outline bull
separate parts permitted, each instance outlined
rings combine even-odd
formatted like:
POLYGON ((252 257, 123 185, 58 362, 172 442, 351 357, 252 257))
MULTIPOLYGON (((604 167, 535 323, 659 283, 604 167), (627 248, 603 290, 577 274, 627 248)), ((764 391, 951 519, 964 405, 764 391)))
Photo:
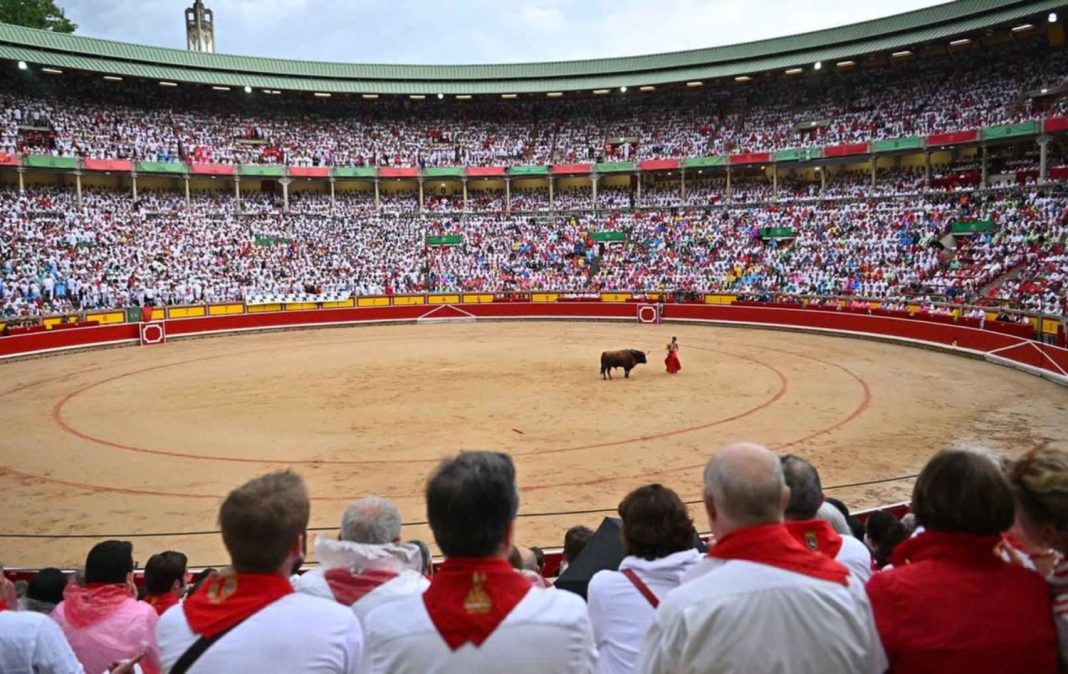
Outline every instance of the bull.
POLYGON ((612 380, 611 370, 617 368, 624 368, 625 378, 629 378, 629 372, 639 364, 647 364, 646 353, 642 351, 634 349, 626 349, 617 351, 606 351, 601 353, 601 362, 600 373, 603 379, 612 380))

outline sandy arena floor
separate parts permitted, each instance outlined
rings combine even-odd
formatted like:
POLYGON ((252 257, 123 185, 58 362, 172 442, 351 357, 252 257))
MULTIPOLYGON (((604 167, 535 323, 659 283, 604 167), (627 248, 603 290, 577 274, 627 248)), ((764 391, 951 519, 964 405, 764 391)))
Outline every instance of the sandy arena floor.
MULTIPOLYGON (((95 540, 134 535, 136 560, 166 548, 183 549, 195 565, 221 565, 226 558, 214 523, 220 499, 229 489, 256 474, 283 467, 297 469, 307 480, 313 497, 312 526, 331 536, 348 501, 372 492, 396 499, 406 519, 405 537, 430 539, 420 492, 425 478, 438 458, 464 448, 508 450, 517 460, 522 499, 517 538, 526 545, 559 546, 565 528, 581 522, 595 527, 629 489, 653 481, 664 482, 690 502, 700 498, 702 465, 718 445, 744 438, 808 457, 820 468, 827 491, 857 508, 907 500, 914 475, 933 451, 957 443, 981 443, 1010 454, 1046 442, 1068 447, 1064 429, 1068 391, 1042 379, 973 359, 877 342, 783 332, 704 327, 524 322, 365 327, 217 337, 142 348, 121 348, 0 364, 0 491, 3 495, 0 562, 13 566, 78 566, 95 540), (609 383, 598 378, 599 352, 628 346, 650 350, 651 363, 609 383), (680 340, 683 371, 674 377, 663 372, 663 346, 674 333, 680 340)), ((707 526, 698 507, 694 508, 698 528, 707 526)))

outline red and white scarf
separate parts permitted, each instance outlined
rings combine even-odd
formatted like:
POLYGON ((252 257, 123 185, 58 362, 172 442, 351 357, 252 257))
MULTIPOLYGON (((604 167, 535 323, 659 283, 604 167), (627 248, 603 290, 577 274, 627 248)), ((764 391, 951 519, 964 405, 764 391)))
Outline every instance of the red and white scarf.
POLYGON ((711 558, 748 561, 771 566, 796 573, 846 586, 848 585, 848 569, 824 554, 814 552, 798 541, 784 525, 780 523, 746 528, 729 533, 717 541, 708 553, 711 558))
POLYGON ((351 606, 375 589, 397 577, 398 573, 383 569, 366 569, 359 572, 354 572, 341 568, 327 570, 324 574, 324 578, 336 601, 344 606, 351 606))
POLYGON ((422 596, 431 620, 451 650, 456 650, 469 641, 477 648, 482 644, 532 588, 532 584, 509 565, 507 561, 499 558, 448 558, 433 578, 429 587, 422 596))
POLYGON ((210 576, 196 592, 184 602, 184 612, 191 630, 198 635, 210 638, 233 627, 246 618, 287 595, 293 593, 293 589, 287 578, 274 574, 240 573, 230 571, 210 576))
POLYGON ((167 609, 179 603, 178 596, 173 592, 168 592, 158 595, 147 595, 144 601, 154 608, 158 615, 162 615, 167 609))

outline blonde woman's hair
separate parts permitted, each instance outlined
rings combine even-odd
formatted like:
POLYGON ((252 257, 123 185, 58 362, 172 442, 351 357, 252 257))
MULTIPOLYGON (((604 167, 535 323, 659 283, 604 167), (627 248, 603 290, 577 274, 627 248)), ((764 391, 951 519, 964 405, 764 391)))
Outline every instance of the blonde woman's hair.
POLYGON ((1060 528, 1068 528, 1068 452, 1047 447, 1041 447, 1030 451, 1006 465, 1006 474, 1019 503, 1029 517, 1037 523, 1051 523, 1060 528))

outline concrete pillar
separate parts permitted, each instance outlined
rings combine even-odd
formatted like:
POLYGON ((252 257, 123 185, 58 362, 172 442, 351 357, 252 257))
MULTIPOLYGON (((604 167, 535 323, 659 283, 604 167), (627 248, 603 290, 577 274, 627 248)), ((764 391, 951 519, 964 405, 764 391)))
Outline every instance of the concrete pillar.
POLYGON ((731 175, 731 168, 729 163, 726 168, 726 189, 725 200, 729 202, 732 196, 731 175))
MULTIPOLYGON (((1039 145, 1040 153, 1040 159, 1039 176, 1038 180, 1039 184, 1045 184, 1048 180, 1048 146, 1050 141, 1050 137, 1046 135, 1040 135, 1037 141, 1039 145)), ((20 176, 20 192, 21 190, 21 174, 20 176)))
POLYGON ((328 181, 329 185, 330 197, 330 205, 331 213, 333 214, 335 210, 336 203, 335 202, 335 184, 336 180, 334 177, 330 177, 328 181))
POLYGON ((374 189, 374 209, 376 213, 380 212, 380 182, 377 178, 373 181, 374 189))
POLYGON ((551 175, 548 180, 549 194, 549 200, 550 210, 554 210, 554 179, 551 175))
POLYGON ((24 177, 25 169, 20 167, 17 169, 18 181, 18 186, 20 195, 25 193, 24 177))
POLYGON ((468 211, 468 182, 467 178, 462 178, 463 200, 463 211, 466 212, 468 211))
POLYGON ((424 180, 421 176, 418 180, 419 198, 419 211, 420 213, 424 212, 424 180))
POLYGON ((874 191, 876 185, 877 175, 877 157, 873 155, 870 159, 870 169, 871 187, 874 191))
POLYGON ((772 200, 778 201, 778 166, 773 164, 773 191, 772 200))
POLYGON ((184 182, 185 201, 187 210, 191 208, 190 180, 189 175, 183 176, 184 182))
POLYGON ((929 150, 925 150, 924 154, 925 158, 924 171, 924 192, 929 191, 930 187, 931 171, 931 153, 929 150))
POLYGON ((680 170, 680 196, 683 203, 686 199, 686 172, 684 168, 680 170))
POLYGON ((639 172, 636 175, 636 197, 634 203, 635 207, 640 207, 642 199, 642 186, 643 174, 639 172))
POLYGON ((506 197, 505 208, 506 212, 511 212, 511 182, 510 177, 505 176, 505 181, 506 197))
POLYGON ((980 188, 985 190, 988 186, 988 147, 984 143, 981 147, 981 177, 980 188))
POLYGON ((241 202, 240 181, 240 177, 235 175, 234 179, 235 197, 237 212, 241 214, 241 202))
POLYGON ((81 207, 83 199, 82 192, 81 171, 75 171, 76 183, 76 197, 78 206, 81 207))
POLYGON ((287 213, 289 210, 289 193, 288 188, 292 180, 288 178, 283 178, 278 181, 282 185, 283 191, 283 203, 284 209, 287 213))
POLYGON ((138 197, 137 176, 137 172, 131 172, 131 174, 132 200, 137 201, 138 197))
POLYGON ((600 176, 596 174, 591 174, 590 178, 591 182, 592 198, 592 206, 594 211, 596 211, 598 207, 598 185, 600 176))
POLYGON ((826 186, 826 167, 821 167, 818 169, 820 176, 820 195, 822 198, 825 194, 826 186))

